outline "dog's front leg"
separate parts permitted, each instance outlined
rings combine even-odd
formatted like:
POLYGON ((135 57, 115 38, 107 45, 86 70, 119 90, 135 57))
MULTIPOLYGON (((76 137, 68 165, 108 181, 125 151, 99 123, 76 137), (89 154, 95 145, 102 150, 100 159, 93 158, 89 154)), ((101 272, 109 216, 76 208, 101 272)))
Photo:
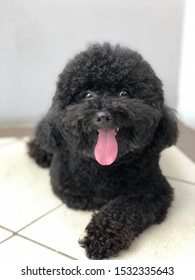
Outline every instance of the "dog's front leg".
POLYGON ((101 259, 116 256, 121 249, 127 249, 135 237, 139 235, 143 230, 152 224, 161 222, 166 216, 167 209, 170 205, 172 198, 172 191, 170 187, 169 194, 162 194, 162 196, 149 197, 135 198, 125 196, 121 196, 109 203, 101 209, 99 213, 94 214, 86 229, 86 235, 83 239, 79 241, 82 247, 86 249, 87 256, 92 259, 101 259))

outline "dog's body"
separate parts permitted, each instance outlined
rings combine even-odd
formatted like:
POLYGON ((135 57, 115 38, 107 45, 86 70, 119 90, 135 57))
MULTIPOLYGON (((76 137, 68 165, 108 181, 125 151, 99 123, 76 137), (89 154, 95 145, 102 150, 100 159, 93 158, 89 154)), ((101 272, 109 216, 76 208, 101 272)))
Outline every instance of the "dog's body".
POLYGON ((164 106, 164 101, 162 85, 149 65, 139 54, 128 49, 119 47, 112 47, 108 44, 101 45, 93 45, 69 62, 59 77, 56 93, 51 107, 47 114, 38 126, 35 140, 29 144, 29 154, 42 166, 50 166, 51 183, 54 191, 69 207, 79 209, 100 210, 94 214, 86 230, 86 236, 79 242, 86 250, 88 257, 95 259, 101 259, 116 255, 122 249, 128 248, 134 238, 150 225, 154 223, 159 223, 163 221, 173 198, 173 191, 163 175, 159 167, 159 155, 162 150, 176 142, 177 134, 177 128, 176 119, 170 109, 164 106))

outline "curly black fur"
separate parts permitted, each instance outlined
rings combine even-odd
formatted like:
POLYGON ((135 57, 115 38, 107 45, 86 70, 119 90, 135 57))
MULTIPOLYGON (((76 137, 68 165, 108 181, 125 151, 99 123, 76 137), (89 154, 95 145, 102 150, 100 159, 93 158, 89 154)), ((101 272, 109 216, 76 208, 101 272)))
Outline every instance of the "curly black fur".
POLYGON ((175 116, 171 109, 165 106, 162 85, 149 64, 136 52, 119 46, 113 47, 108 44, 90 46, 87 50, 76 55, 74 59, 70 60, 59 77, 57 88, 52 105, 47 114, 38 125, 35 139, 29 146, 29 155, 34 157, 37 163, 43 166, 51 164, 50 168, 51 182, 54 193, 60 197, 69 207, 86 210, 100 210, 93 215, 86 229, 86 236, 78 242, 86 249, 87 256, 92 259, 101 259, 116 256, 121 249, 128 248, 132 241, 137 236, 146 228, 152 224, 162 222, 173 199, 173 191, 163 175, 159 167, 159 154, 166 147, 170 146, 176 142, 178 132, 175 116), (117 133, 118 153, 114 162, 107 166, 100 165, 96 160, 94 154, 94 148, 96 144, 99 130, 110 131, 115 129, 117 133))
POLYGON ((40 148, 38 144, 36 144, 35 140, 33 140, 28 143, 28 152, 29 156, 33 158, 36 162, 36 163, 42 167, 46 167, 46 168, 50 166, 52 159, 52 153, 49 153, 44 150, 40 148))

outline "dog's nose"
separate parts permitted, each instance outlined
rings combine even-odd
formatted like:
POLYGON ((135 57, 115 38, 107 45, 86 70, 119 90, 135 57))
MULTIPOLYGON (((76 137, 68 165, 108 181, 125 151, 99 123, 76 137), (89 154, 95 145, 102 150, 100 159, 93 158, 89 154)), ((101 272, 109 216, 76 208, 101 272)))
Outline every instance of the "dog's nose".
POLYGON ((95 121, 96 125, 98 125, 98 127, 104 127, 108 125, 112 120, 112 116, 111 115, 108 111, 100 111, 96 114, 95 121))

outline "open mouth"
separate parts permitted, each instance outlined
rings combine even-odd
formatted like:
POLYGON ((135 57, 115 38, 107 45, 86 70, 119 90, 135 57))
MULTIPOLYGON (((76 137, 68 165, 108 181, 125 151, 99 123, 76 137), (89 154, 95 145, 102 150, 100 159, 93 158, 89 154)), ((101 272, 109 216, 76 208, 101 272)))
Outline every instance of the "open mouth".
POLYGON ((101 165, 105 166, 106 165, 111 165, 116 160, 118 153, 118 145, 116 137, 119 131, 119 130, 118 126, 115 130, 114 128, 108 129, 99 129, 98 132, 98 137, 97 142, 95 146, 94 153, 96 161, 101 165))
MULTIPOLYGON (((115 130, 116 135, 117 135, 120 129, 119 127, 115 128, 116 129, 112 128, 115 130)), ((97 130, 98 134, 101 130, 105 130, 106 131, 111 129, 109 129, 101 128, 103 129, 99 129, 97 130)))

